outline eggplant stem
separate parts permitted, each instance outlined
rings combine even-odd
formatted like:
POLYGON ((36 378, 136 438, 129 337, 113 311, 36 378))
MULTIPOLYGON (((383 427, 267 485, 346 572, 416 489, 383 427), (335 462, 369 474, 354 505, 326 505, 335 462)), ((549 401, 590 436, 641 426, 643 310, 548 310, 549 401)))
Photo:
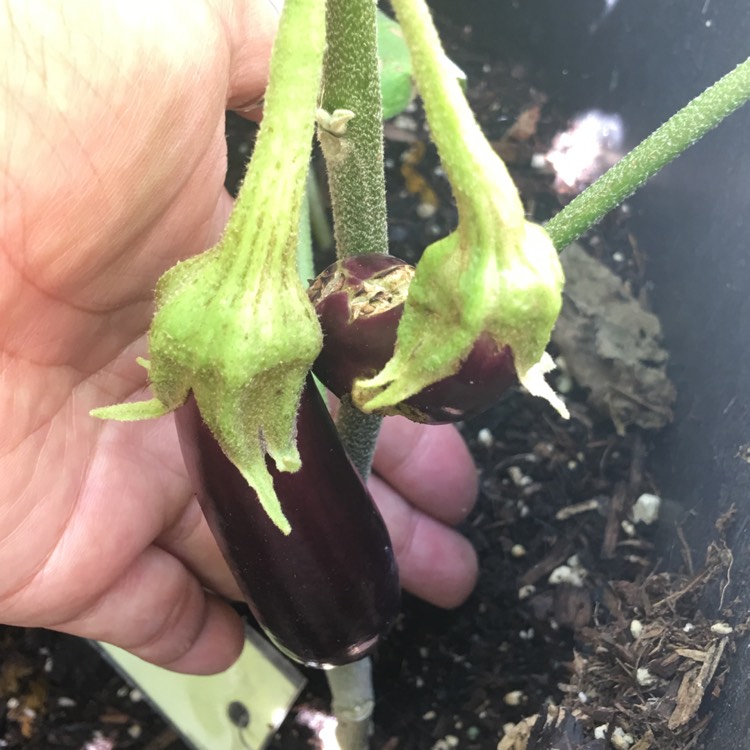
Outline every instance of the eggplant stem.
MULTIPOLYGON (((354 254, 388 252, 383 151, 382 110, 377 53, 375 4, 370 0, 329 0, 327 7, 327 50, 324 60, 321 107, 332 113, 346 108, 355 114, 334 145, 331 138, 320 138, 328 168, 337 254, 339 258, 354 254)), ((333 710, 339 722, 337 736, 342 750, 366 750, 372 726, 373 692, 370 659, 366 658, 345 667, 337 667, 326 671, 333 701, 333 710)), ((344 447, 363 478, 368 476, 381 419, 362 414, 344 401, 337 422, 344 447)))
POLYGON ((374 692, 372 680, 372 663, 368 656, 353 663, 328 670, 326 674, 333 698, 332 709, 337 719, 336 737, 342 750, 363 750, 368 747, 371 730, 371 718, 374 707, 374 692))
POLYGON ((633 193, 651 177, 750 99, 750 57, 697 96, 645 139, 588 188, 573 200, 544 226, 558 251, 562 250, 633 193))
POLYGON ((337 428, 343 444, 350 459, 364 480, 369 476, 377 438, 382 420, 382 416, 364 414, 353 405, 350 396, 343 396, 336 421, 337 428))
POLYGON ((350 111, 353 115, 346 123, 345 131, 333 136, 319 128, 320 139, 328 171, 337 255, 341 257, 364 253, 388 253, 383 149, 383 131, 376 30, 376 4, 370 0, 328 0, 326 38, 327 46, 324 58, 321 109, 329 113, 350 111))

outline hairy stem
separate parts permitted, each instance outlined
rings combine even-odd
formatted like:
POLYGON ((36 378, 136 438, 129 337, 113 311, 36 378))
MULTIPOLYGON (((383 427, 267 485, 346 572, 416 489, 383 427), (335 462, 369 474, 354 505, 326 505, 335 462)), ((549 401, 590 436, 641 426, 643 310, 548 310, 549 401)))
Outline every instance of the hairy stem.
MULTIPOLYGON (((382 108, 377 53, 375 3, 371 0, 328 0, 327 19, 327 46, 324 62, 321 107, 329 113, 342 109, 352 111, 354 116, 346 125, 345 132, 335 136, 321 132, 320 139, 328 170, 337 253, 338 257, 367 253, 388 253, 383 152, 382 108)), ((326 674, 332 694, 334 711, 339 723, 337 733, 342 750, 365 750, 371 727, 371 716, 374 702, 370 659, 366 658, 346 667, 328 670, 326 674)), ((360 413, 344 401, 337 421, 345 448, 363 477, 368 476, 381 419, 360 413)))
MULTIPOLYGON (((327 45, 323 68, 322 108, 331 113, 338 109, 351 110, 354 114, 342 135, 321 138, 329 176, 337 254, 339 258, 366 253, 388 253, 383 152, 382 108, 377 45, 376 5, 372 0, 328 0, 327 15, 327 45)), ((345 448, 363 477, 368 476, 381 419, 357 411, 346 399, 341 408, 337 422, 345 448)))
MULTIPOLYGON (((336 245, 338 257, 368 252, 386 253, 388 249, 383 156, 382 111, 378 69, 375 18, 375 5, 367 0, 328 0, 327 49, 324 62, 322 107, 330 112, 340 109, 349 109, 355 113, 354 122, 348 125, 343 148, 334 154, 322 144, 328 168, 334 219, 336 245)), ((332 709, 338 721, 337 736, 341 750, 366 750, 371 732, 374 697, 371 659, 366 657, 352 664, 327 670, 326 675, 332 697, 332 709)), ((356 411, 346 399, 341 405, 337 423, 344 447, 363 478, 368 477, 381 420, 356 411)))
POLYGON ((364 480, 369 476, 375 445, 382 420, 381 416, 365 414, 352 405, 351 398, 347 396, 342 399, 336 422, 341 439, 352 461, 364 480))
POLYGON ((264 122, 261 126, 250 163, 225 231, 225 245, 233 249, 233 272, 238 277, 265 277, 264 272, 258 273, 257 265, 285 266, 288 273, 296 275, 296 263, 285 262, 296 255, 299 212, 304 193, 322 71, 322 62, 325 43, 325 0, 289 0, 282 14, 271 61, 270 82, 264 105, 264 122))
POLYGON ((468 244, 489 244, 504 243, 509 234, 523 226, 524 210, 519 194, 506 167, 487 140, 475 118, 453 69, 443 49, 429 10, 424 0, 391 0, 411 55, 414 77, 425 107, 431 137, 437 146, 441 162, 448 176, 459 212, 459 232, 465 233, 468 244), (498 239, 497 227, 503 228, 498 239))
POLYGON ((746 102, 750 97, 750 57, 699 95, 656 130, 546 224, 545 228, 557 249, 561 250, 582 234, 608 212, 618 205, 657 172, 746 102))
POLYGON ((328 0, 327 47, 324 63, 321 107, 330 113, 338 109, 351 110, 355 115, 347 125, 345 133, 328 144, 322 134, 321 141, 328 169, 334 218, 336 246, 339 257, 365 253, 386 253, 388 248, 383 157, 382 111, 377 53, 375 4, 372 0, 328 0))

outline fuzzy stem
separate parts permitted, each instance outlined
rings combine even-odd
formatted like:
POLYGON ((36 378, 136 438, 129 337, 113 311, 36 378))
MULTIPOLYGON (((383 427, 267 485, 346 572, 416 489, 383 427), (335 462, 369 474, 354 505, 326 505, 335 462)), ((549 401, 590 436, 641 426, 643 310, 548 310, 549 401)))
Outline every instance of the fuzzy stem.
POLYGON ((355 116, 348 124, 345 135, 339 139, 341 147, 331 153, 321 138, 328 168, 338 257, 367 253, 384 253, 388 252, 383 154, 382 110, 377 52, 376 21, 376 6, 372 0, 328 0, 327 49, 324 61, 321 107, 330 112, 340 109, 349 109, 355 116))
POLYGON ((296 256, 298 221, 310 156, 316 109, 319 94, 325 38, 325 22, 326 8, 324 0, 288 0, 281 16, 271 62, 270 79, 273 85, 268 87, 264 104, 264 122, 261 126, 250 163, 225 231, 225 237, 236 240, 223 243, 232 250, 231 272, 238 277, 264 279, 263 267, 285 267, 289 274, 296 273, 296 263, 288 262, 296 256))
POLYGON ((459 211, 459 231, 472 232, 466 239, 471 243, 486 241, 485 237, 495 238, 495 227, 502 226, 506 233, 523 225, 524 209, 517 190, 507 169, 488 142, 474 116, 442 46, 425 0, 391 0, 411 54, 414 77, 425 107, 431 136, 437 146, 442 164, 449 178, 459 211))
MULTIPOLYGON (((364 253, 388 253, 383 149, 382 107, 377 46, 376 4, 370 0, 328 0, 327 19, 327 46, 324 60, 321 106, 330 113, 338 109, 349 109, 355 114, 335 148, 326 148, 326 139, 321 139, 328 170, 333 212, 337 256, 341 258, 364 253)), ((342 403, 338 421, 342 434, 342 441, 353 462, 364 477, 368 476, 380 421, 353 409, 350 403, 342 403)))
MULTIPOLYGON (((351 110, 354 114, 343 135, 333 144, 320 137, 328 169, 338 258, 364 253, 388 253, 383 150, 382 110, 377 52, 376 21, 376 4, 371 0, 329 0, 327 14, 327 47, 324 63, 321 107, 330 113, 338 109, 351 110)), ((333 699, 333 710, 339 722, 337 734, 342 750, 363 750, 367 747, 374 701, 370 659, 366 658, 345 667, 337 667, 326 672, 333 699)), ((342 403, 338 424, 346 450, 362 475, 368 476, 380 420, 357 412, 347 403, 342 403)))
POLYGON ((365 480, 369 476, 375 445, 382 420, 381 416, 365 414, 353 406, 350 396, 345 396, 341 401, 336 423, 341 439, 353 463, 361 475, 365 480))
POLYGON ((656 130, 546 224, 545 228, 557 249, 561 250, 582 234, 608 212, 618 205, 664 166, 697 141, 750 98, 750 57, 714 84, 705 90, 656 130))

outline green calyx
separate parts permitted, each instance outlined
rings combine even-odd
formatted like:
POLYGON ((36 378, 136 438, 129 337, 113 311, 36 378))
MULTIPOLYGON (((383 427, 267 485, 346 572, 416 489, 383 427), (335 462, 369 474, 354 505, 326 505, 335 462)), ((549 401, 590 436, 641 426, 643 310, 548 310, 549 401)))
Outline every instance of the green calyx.
POLYGON ((551 366, 545 350, 562 304, 563 271, 551 241, 542 228, 525 220, 523 205, 505 165, 482 134, 459 85, 449 68, 424 0, 392 0, 411 54, 416 82, 423 99, 432 136, 453 189, 460 217, 456 232, 428 247, 418 265, 400 321, 394 356, 375 377, 356 383, 352 399, 365 412, 383 411, 457 371, 481 333, 489 333, 499 346, 510 346, 519 380, 534 394, 545 397, 564 415, 566 408, 545 382, 543 375, 551 366))
POLYGON ((550 368, 550 359, 545 353, 551 331, 561 309, 563 277, 557 254, 543 228, 525 221, 509 243, 496 237, 494 243, 481 232, 462 232, 462 226, 452 234, 428 247, 416 268, 399 326, 394 356, 376 376, 356 383, 352 396, 358 407, 367 412, 383 411, 419 392, 427 386, 457 372, 481 333, 489 333, 499 346, 510 346, 519 380, 532 394, 546 398, 561 414, 567 414, 565 406, 549 387, 543 376, 550 368))
POLYGON ((203 419, 226 454, 256 492, 266 512, 283 533, 291 531, 265 463, 268 455, 280 471, 297 471, 301 464, 295 440, 296 414, 305 377, 322 346, 322 335, 318 321, 297 273, 297 247, 299 219, 313 133, 325 38, 325 4, 323 0, 286 0, 273 53, 263 121, 251 162, 222 240, 212 249, 174 266, 161 277, 156 288, 156 312, 149 331, 150 365, 148 371, 154 398, 142 403, 116 405, 92 411, 96 417, 124 420, 161 416, 180 407, 192 390, 203 419))

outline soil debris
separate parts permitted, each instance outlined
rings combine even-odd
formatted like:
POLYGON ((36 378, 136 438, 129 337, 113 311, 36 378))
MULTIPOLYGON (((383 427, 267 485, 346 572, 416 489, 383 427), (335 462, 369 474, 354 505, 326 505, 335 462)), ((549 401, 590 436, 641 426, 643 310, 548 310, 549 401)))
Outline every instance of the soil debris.
MULTIPOLYGON (((590 731, 602 721, 614 722, 633 739, 632 748, 695 748, 710 717, 710 712, 699 713, 705 698, 718 695, 728 666, 727 655, 734 652, 736 636, 748 629, 748 620, 731 625, 726 621, 708 617, 700 607, 710 586, 723 590, 731 572, 732 556, 724 540, 727 518, 717 521, 717 540, 709 546, 704 567, 692 575, 667 572, 647 574, 642 581, 613 581, 608 583, 611 595, 606 605, 601 603, 594 622, 576 630, 571 680, 559 686, 566 697, 562 705, 574 713, 590 731)), ((719 609, 718 616, 732 613, 719 609)))
POLYGON ((590 255, 578 243, 574 243, 560 255, 566 275, 563 310, 553 333, 553 341, 563 355, 567 369, 579 384, 589 390, 589 398, 594 406, 611 419, 620 435, 633 425, 646 429, 660 429, 671 421, 675 390, 666 373, 668 354, 661 344, 661 326, 657 317, 642 306, 619 277, 590 255))

